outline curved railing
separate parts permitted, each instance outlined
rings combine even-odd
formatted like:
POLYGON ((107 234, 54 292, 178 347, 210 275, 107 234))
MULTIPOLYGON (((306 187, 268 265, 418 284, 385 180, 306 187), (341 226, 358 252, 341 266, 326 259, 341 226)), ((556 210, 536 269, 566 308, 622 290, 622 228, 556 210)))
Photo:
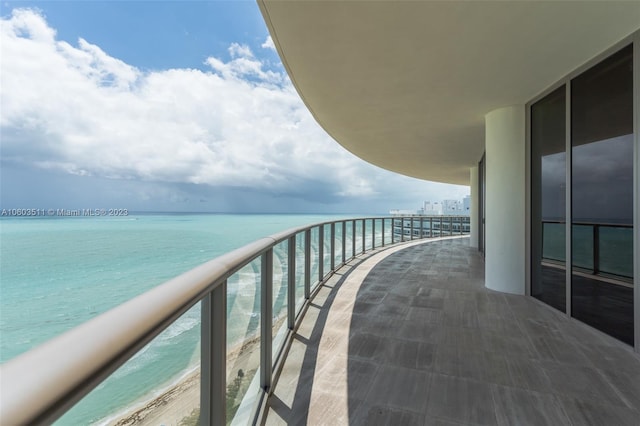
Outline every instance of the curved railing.
POLYGON ((259 240, 203 264, 9 361, 0 367, 0 425, 47 424, 56 420, 194 305, 201 301, 200 398, 199 424, 225 424, 229 418, 241 422, 255 422, 264 404, 282 356, 282 350, 300 319, 305 305, 319 285, 337 269, 361 253, 383 246, 417 238, 446 235, 447 222, 449 235, 464 233, 468 218, 437 219, 438 227, 437 234, 432 219, 421 217, 377 217, 335 221, 294 228, 259 240), (252 393, 248 390, 238 398, 243 401, 229 413, 227 314, 228 280, 244 268, 260 261, 260 280, 254 294, 259 301, 259 325, 252 336, 253 343, 242 342, 242 347, 251 346, 260 357, 254 378, 244 377, 248 372, 238 370, 237 377, 251 383, 252 393), (278 261, 281 289, 286 289, 286 301, 278 294, 279 306, 274 312, 274 248, 287 255, 278 261), (279 322, 287 337, 274 341, 279 322), (459 222, 458 233, 452 223, 459 222))

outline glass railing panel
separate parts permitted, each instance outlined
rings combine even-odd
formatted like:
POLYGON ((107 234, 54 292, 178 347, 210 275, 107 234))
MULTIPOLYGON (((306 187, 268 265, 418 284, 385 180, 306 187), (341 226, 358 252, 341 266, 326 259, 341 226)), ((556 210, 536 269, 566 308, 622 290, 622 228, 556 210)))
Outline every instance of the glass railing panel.
POLYGON ((626 227, 599 226, 599 268, 602 273, 612 274, 633 280, 633 227, 626 227))
POLYGON ((593 271, 593 258, 594 228, 590 225, 573 225, 572 228, 572 257, 573 267, 581 268, 593 271))
POLYGON ((372 248, 372 236, 373 224, 372 220, 365 220, 364 222, 365 230, 365 249, 367 250, 371 250, 372 248))
POLYGON ((227 422, 245 424, 252 412, 254 403, 259 394, 260 342, 261 294, 261 259, 257 258, 229 278, 227 286, 227 391, 226 398, 227 422))
POLYGON ((384 241, 385 245, 387 245, 391 243, 391 236, 392 232, 391 225, 391 220, 385 218, 380 221, 384 223, 384 241))
POLYGON ((137 422, 151 424, 197 424, 199 412, 200 390, 200 306, 199 302, 143 348, 54 423, 56 425, 113 424, 133 424, 137 422))
POLYGON ((394 223, 394 230, 395 238, 394 240, 396 243, 403 240, 403 227, 402 218, 395 218, 394 223))
POLYGON ((410 221, 410 232, 414 240, 420 238, 420 222, 419 218, 411 218, 410 221))
POLYGON ((345 235, 346 239, 345 250, 346 259, 350 259, 353 255, 353 247, 352 243, 353 229, 353 222, 351 221, 347 221, 346 224, 346 228, 345 235))
POLYGON ((429 238, 431 236, 430 232, 431 228, 431 220, 429 217, 425 217, 424 219, 423 217, 423 226, 422 224, 423 230, 423 234, 425 238, 429 238))
POLYGON ((320 262, 319 258, 320 254, 319 245, 319 227, 312 227, 310 234, 311 240, 311 264, 310 269, 311 277, 310 281, 312 290, 319 282, 319 266, 320 262))
POLYGON ((296 284, 295 282, 296 290, 296 312, 300 312, 305 300, 304 295, 305 269, 305 232, 301 232, 296 235, 296 284))
POLYGON ((274 246, 273 251, 273 267, 272 296, 272 357, 275 360, 285 340, 287 331, 288 303, 288 239, 274 246))
POLYGON ((438 236, 436 232, 436 227, 437 227, 439 223, 436 218, 429 218, 429 224, 427 225, 429 230, 429 237, 434 237, 438 236))
POLYGON ((382 246, 383 242, 383 233, 382 229, 383 225, 383 219, 375 219, 375 246, 379 248, 380 247, 382 246))
POLYGON ((324 229, 323 248, 324 248, 323 253, 323 273, 325 276, 330 272, 331 268, 331 226, 332 225, 328 224, 323 225, 324 229))
POLYGON ((338 222, 334 224, 335 230, 335 236, 334 241, 335 251, 334 262, 335 268, 342 263, 342 223, 338 222))
POLYGON ((362 253, 362 229, 363 227, 362 220, 357 220, 355 223, 356 234, 355 239, 356 243, 355 252, 356 255, 362 253))
POLYGON ((566 240, 566 223, 558 223, 542 222, 542 260, 551 260, 561 262, 565 262, 566 254, 565 250, 566 240))

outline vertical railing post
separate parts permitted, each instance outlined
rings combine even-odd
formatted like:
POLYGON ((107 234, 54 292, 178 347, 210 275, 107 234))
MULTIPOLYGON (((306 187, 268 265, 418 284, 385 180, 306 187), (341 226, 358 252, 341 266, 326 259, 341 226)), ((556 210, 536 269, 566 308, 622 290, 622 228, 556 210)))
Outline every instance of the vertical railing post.
POLYGON ((429 217, 429 238, 433 238, 433 217, 429 217))
POLYGON ((331 253, 330 267, 331 271, 335 271, 335 224, 333 221, 330 226, 331 241, 330 245, 331 253))
POLYGON ((382 247, 386 246, 385 245, 385 225, 386 219, 382 218, 381 221, 381 228, 382 240, 381 238, 382 247))
POLYGON ((319 253, 318 260, 319 264, 318 265, 318 282, 322 282, 324 275, 324 225, 318 225, 318 249, 319 253))
POLYGON ((273 248, 271 248, 261 255, 261 310, 260 314, 261 330, 260 341, 261 339, 260 350, 260 385, 263 390, 268 391, 271 385, 272 371, 272 329, 273 305, 272 301, 273 297, 273 248))
POLYGON ((306 301, 310 298, 311 260, 311 230, 307 229, 305 232, 305 264, 304 297, 306 301))
POLYGON ((599 241, 600 226, 598 224, 594 224, 593 227, 593 265, 594 275, 596 275, 600 272, 599 265, 600 252, 599 241))
POLYGON ((462 235, 463 235, 463 216, 460 216, 459 219, 459 234, 462 235))
POLYGON ((405 238, 404 237, 404 217, 402 217, 401 220, 401 242, 404 242, 405 238))
POLYGON ((200 405, 200 425, 219 425, 226 424, 226 358, 227 340, 226 334, 227 328, 227 281, 225 280, 201 300, 201 350, 200 405))
POLYGON ((346 221, 342 221, 342 248, 342 264, 344 265, 346 262, 346 221))
POLYGON ((423 239, 424 237, 423 221, 423 217, 420 217, 420 239, 423 239))
POLYGON ((287 305, 288 311, 288 328, 293 331, 295 324, 295 315, 296 309, 295 305, 296 299, 296 236, 295 234, 288 239, 288 257, 287 270, 288 274, 287 281, 288 301, 287 305))
POLYGON ((356 254, 356 220, 353 220, 352 223, 352 257, 355 258, 356 254))
POLYGON ((440 218, 439 223, 440 221, 439 228, 440 226, 439 232, 439 236, 442 237, 443 235, 443 218, 441 215, 440 218))
POLYGON ((366 219, 362 219, 362 253, 365 253, 366 249, 366 219))
POLYGON ((453 236, 453 218, 451 215, 449 218, 449 235, 452 236, 453 236))
POLYGON ((391 220, 391 244, 394 244, 395 240, 395 218, 392 217, 391 220))
POLYGON ((373 220, 372 218, 372 250, 375 249, 375 232, 376 226, 375 228, 376 221, 375 217, 373 220))

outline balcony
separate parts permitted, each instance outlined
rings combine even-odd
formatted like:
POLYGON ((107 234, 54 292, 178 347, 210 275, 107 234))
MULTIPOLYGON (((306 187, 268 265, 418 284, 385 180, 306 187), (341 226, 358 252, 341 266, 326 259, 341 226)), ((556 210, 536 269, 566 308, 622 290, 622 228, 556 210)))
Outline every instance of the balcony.
MULTIPOLYGON (((463 234, 417 240, 414 231, 397 239, 396 230, 405 228, 410 218, 384 218, 353 219, 300 227, 265 238, 206 263, 90 321, 1 366, 0 424, 36 424, 53 422, 126 363, 191 308, 199 306, 202 321, 199 367, 191 380, 196 384, 190 401, 196 408, 192 420, 204 424, 385 424, 617 424, 636 424, 640 414, 640 360, 627 345, 572 319, 530 297, 494 292, 484 288, 484 262, 463 234)), ((164 422, 163 414, 155 413, 154 421, 164 422)), ((153 401, 145 407, 162 406, 153 401)))
POLYGON ((269 402, 266 424, 333 424, 542 425, 637 425, 640 417, 640 361, 630 347, 564 315, 530 297, 493 292, 484 288, 483 261, 465 237, 392 248, 372 255, 348 270, 335 275, 323 286, 311 304, 291 343, 286 361, 269 402))

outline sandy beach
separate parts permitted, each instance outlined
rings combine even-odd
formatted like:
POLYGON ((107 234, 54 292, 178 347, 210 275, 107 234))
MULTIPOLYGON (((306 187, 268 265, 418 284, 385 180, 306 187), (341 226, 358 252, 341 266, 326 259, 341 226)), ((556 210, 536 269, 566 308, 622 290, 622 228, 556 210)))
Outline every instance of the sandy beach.
MULTIPOLYGON (((110 426, 132 426, 159 425, 172 426, 197 424, 198 415, 200 404, 200 369, 199 367, 176 383, 167 388, 162 394, 130 408, 105 423, 110 426)), ((229 369, 227 380, 228 396, 233 392, 238 394, 238 398, 227 402, 228 407, 238 406, 245 391, 237 392, 248 387, 259 361, 259 337, 254 337, 228 352, 228 364, 233 366, 229 369), (241 369, 242 373, 238 374, 241 369)))
MULTIPOLYGON (((188 426, 197 424, 200 405, 200 368, 197 367, 175 383, 171 384, 158 396, 151 397, 141 403, 135 404, 112 418, 107 420, 105 424, 111 426, 136 426, 155 425, 176 426, 181 425, 188 426)), ((260 336, 256 335, 239 342, 227 351, 227 416, 233 416, 243 397, 246 390, 251 382, 259 364, 259 356, 260 336)), ((282 312, 279 318, 274 319, 273 326, 274 337, 286 321, 286 315, 282 312)), ((282 273, 280 266, 276 264, 276 269, 282 273)), ((253 298, 247 300, 253 304, 253 298)))
POLYGON ((200 371, 199 367, 197 371, 193 372, 184 379, 157 397, 150 401, 140 408, 131 411, 107 424, 117 426, 146 425, 180 425, 183 419, 187 418, 194 410, 198 410, 200 405, 199 397, 200 393, 199 385, 200 383, 200 371))

